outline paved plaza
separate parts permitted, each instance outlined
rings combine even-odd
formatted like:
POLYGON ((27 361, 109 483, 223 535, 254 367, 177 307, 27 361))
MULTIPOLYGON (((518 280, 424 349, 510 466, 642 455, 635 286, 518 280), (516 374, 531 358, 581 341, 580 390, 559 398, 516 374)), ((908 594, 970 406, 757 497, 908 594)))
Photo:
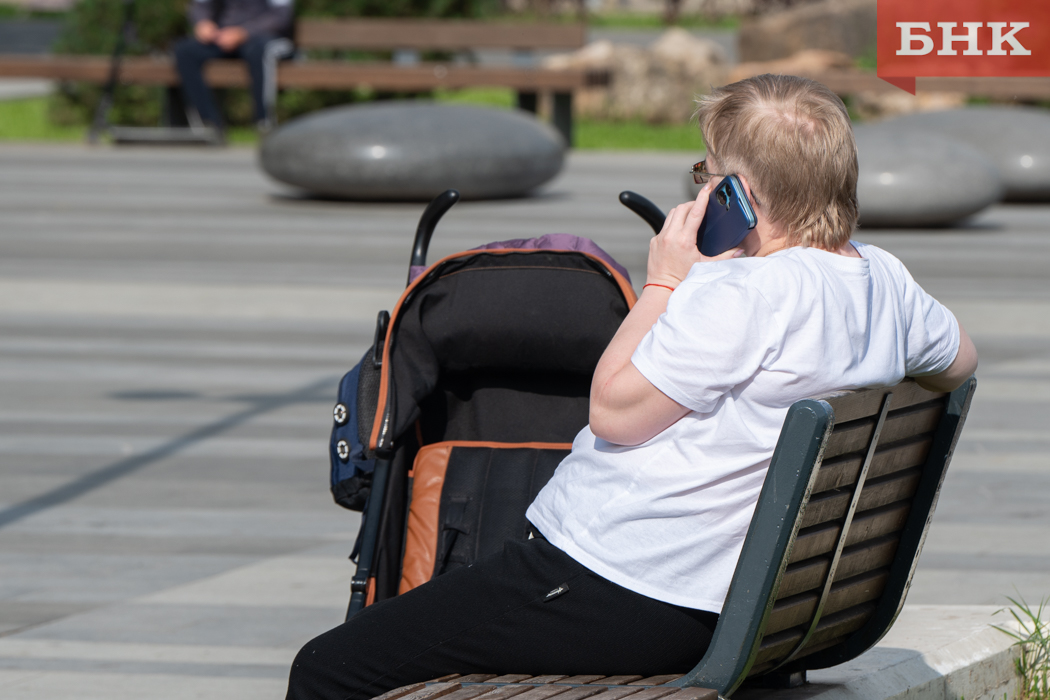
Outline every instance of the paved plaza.
MULTIPOLYGON (((376 311, 391 307, 404 283, 419 204, 355 204, 303 199, 262 176, 252 151, 0 145, 0 696, 6 699, 282 698, 289 664, 300 644, 343 620, 352 566, 347 559, 360 518, 334 505, 328 493, 327 441, 337 380, 370 345, 376 311)), ((904 260, 920 283, 954 310, 975 339, 981 358, 977 399, 945 485, 909 603, 998 604, 1019 593, 1032 602, 1050 592, 1050 205, 995 206, 958 229, 912 231, 861 231, 856 238, 880 245, 904 260)), ((456 205, 438 228, 430 259, 489 241, 563 232, 591 237, 630 269, 637 288, 643 281, 648 229, 615 200, 621 189, 634 189, 667 208, 683 199, 684 175, 696 153, 575 153, 562 174, 533 198, 456 205)))

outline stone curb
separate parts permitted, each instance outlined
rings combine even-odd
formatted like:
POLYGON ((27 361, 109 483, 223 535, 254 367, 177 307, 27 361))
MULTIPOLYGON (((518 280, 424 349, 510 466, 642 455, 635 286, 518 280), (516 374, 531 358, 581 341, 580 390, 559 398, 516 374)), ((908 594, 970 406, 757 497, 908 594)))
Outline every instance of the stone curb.
POLYGON ((993 615, 999 608, 992 606, 923 606, 905 606, 892 629, 876 647, 851 662, 829 669, 809 672, 807 685, 793 689, 770 691, 747 689, 734 693, 733 700, 812 700, 952 700, 1013 700, 1018 697, 1018 679, 1013 665, 1018 651, 1012 647, 1013 640, 991 625, 1012 626, 1008 614, 993 615))

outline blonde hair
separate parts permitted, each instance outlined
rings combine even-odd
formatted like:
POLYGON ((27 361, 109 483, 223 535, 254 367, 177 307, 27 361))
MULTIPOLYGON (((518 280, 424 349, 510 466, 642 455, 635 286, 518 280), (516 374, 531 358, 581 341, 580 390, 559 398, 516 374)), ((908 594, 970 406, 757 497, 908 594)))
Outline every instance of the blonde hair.
POLYGON ((859 218, 856 191, 858 173, 857 150, 848 114, 843 102, 824 85, 803 77, 764 74, 724 86, 698 98, 696 115, 709 153, 722 173, 744 175, 756 199, 771 221, 785 228, 789 244, 836 250, 847 244, 859 218))

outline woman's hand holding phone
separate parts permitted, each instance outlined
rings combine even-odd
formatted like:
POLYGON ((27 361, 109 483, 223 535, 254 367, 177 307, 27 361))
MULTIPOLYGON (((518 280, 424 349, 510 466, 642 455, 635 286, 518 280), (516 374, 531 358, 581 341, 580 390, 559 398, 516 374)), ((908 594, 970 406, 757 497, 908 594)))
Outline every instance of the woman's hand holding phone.
POLYGON ((669 212, 660 233, 651 239, 647 268, 647 284, 665 285, 674 289, 685 278, 694 263, 707 261, 730 259, 744 254, 742 248, 734 248, 714 257, 708 257, 701 254, 696 245, 698 231, 705 214, 709 197, 712 190, 712 182, 703 187, 694 201, 678 205, 669 212))
POLYGON ((636 445, 648 440, 689 413, 690 409, 675 402, 650 383, 631 362, 631 357, 640 342, 666 310, 671 291, 683 281, 696 262, 727 259, 743 254, 741 249, 733 249, 715 257, 704 257, 697 248, 696 242, 699 226, 705 215, 709 195, 712 190, 709 184, 702 189, 696 201, 682 204, 672 209, 666 217, 661 232, 651 239, 646 284, 657 285, 646 289, 621 325, 599 361, 593 377, 590 400, 590 427, 594 435, 609 442, 622 445, 636 445))

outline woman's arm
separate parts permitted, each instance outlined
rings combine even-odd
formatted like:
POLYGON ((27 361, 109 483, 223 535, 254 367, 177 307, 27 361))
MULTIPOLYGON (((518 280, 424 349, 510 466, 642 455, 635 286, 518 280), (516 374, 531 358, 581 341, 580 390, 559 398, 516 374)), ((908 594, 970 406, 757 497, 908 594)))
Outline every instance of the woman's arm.
POLYGON ((915 378, 917 384, 921 387, 930 391, 939 392, 947 392, 956 389, 975 372, 978 362, 976 349, 961 323, 959 324, 960 342, 958 352, 951 365, 945 370, 937 374, 919 377, 915 378))
POLYGON ((710 190, 709 184, 702 189, 696 201, 679 205, 668 214, 663 229, 650 242, 646 284, 665 285, 644 287, 641 296, 620 327, 599 361, 592 382, 590 402, 590 429, 598 437, 614 444, 635 445, 647 441, 689 413, 689 409, 669 398, 647 380, 632 364, 631 357, 640 342, 664 312, 671 292, 685 277, 694 263, 709 260, 728 259, 742 254, 741 249, 734 249, 714 258, 705 258, 696 248, 696 235, 704 214, 710 190))

